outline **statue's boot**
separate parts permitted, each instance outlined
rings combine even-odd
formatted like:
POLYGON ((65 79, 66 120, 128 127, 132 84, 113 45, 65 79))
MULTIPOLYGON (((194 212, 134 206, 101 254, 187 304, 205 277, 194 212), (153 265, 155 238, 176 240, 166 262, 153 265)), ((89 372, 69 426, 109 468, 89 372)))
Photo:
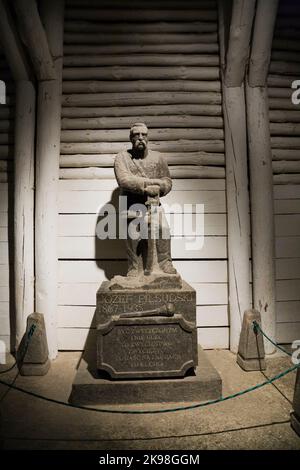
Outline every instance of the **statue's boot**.
POLYGON ((158 240, 157 241, 157 246, 158 262, 160 267, 162 271, 168 274, 176 274, 177 272, 172 263, 171 254, 171 240, 169 239, 160 239, 158 240))

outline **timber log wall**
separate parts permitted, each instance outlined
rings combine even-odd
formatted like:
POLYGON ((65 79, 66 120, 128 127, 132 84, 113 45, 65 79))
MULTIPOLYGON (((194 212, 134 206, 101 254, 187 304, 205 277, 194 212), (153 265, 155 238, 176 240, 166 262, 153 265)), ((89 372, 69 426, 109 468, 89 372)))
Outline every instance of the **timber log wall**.
POLYGON ((219 59, 217 2, 211 1, 123 1, 107 2, 68 0, 66 4, 65 23, 59 208, 59 349, 82 349, 94 317, 96 291, 103 280, 126 270, 125 249, 121 242, 100 241, 95 238, 97 212, 105 203, 110 201, 116 187, 113 171, 114 154, 128 145, 128 130, 133 122, 144 120, 150 128, 151 147, 162 152, 168 162, 173 179, 173 191, 164 201, 169 204, 175 203, 204 204, 204 247, 195 251, 187 249, 184 238, 172 240, 172 255, 179 273, 197 289, 197 305, 198 339, 204 348, 228 348, 228 325, 227 244, 224 154, 224 139, 219 59))
POLYGON ((300 105, 293 104, 291 99, 293 90, 291 86, 294 80, 300 80, 300 5, 293 1, 281 0, 278 12, 273 41, 271 61, 268 79, 270 124, 273 164, 275 229, 276 241, 276 290, 277 340, 282 343, 288 343, 300 337, 300 105))
POLYGON ((11 337, 11 323, 10 318, 13 318, 13 311, 12 290, 10 287, 13 276, 12 256, 13 248, 13 243, 9 243, 13 238, 12 228, 13 226, 13 166, 14 144, 14 114, 15 90, 14 83, 4 56, 0 48, 0 80, 5 82, 6 88, 6 104, 0 104, 0 341, 4 341, 7 351, 11 349, 10 339, 11 337))

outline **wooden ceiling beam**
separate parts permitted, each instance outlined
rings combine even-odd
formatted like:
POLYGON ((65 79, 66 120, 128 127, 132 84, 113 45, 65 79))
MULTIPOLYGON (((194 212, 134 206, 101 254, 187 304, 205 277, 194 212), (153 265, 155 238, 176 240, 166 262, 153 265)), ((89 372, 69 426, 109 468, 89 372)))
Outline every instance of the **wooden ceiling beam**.
POLYGON ((30 67, 26 58, 26 55, 14 25, 12 16, 4 1, 0 0, 0 40, 2 48, 11 71, 13 77, 15 81, 24 80, 30 80, 31 78, 30 67))
POLYGON ((35 0, 14 0, 14 7, 17 15, 18 21, 23 39, 28 49, 28 52, 31 58, 37 79, 41 81, 48 80, 52 80, 56 79, 56 72, 54 63, 49 46, 46 33, 42 24, 38 10, 37 5, 35 0))

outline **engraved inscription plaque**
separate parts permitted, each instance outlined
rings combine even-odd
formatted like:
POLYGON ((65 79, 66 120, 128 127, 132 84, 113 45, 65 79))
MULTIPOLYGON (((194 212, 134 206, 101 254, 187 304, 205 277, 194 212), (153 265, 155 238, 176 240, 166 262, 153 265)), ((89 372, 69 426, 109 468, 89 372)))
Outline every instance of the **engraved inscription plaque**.
POLYGON ((196 328, 194 324, 186 321, 179 313, 173 317, 141 318, 121 318, 117 316, 112 316, 109 322, 98 327, 98 361, 97 368, 106 371, 113 378, 133 378, 178 377, 183 377, 190 368, 196 367, 198 360, 196 352, 197 348, 196 328))
POLYGON ((182 290, 150 290, 146 291, 138 288, 134 291, 110 291, 108 287, 108 282, 104 281, 99 289, 97 293, 97 324, 103 324, 108 322, 113 315, 118 315, 127 312, 131 312, 154 309, 162 306, 168 303, 173 303, 176 307, 177 312, 181 314, 186 321, 196 324, 196 293, 194 289, 183 280, 182 290))

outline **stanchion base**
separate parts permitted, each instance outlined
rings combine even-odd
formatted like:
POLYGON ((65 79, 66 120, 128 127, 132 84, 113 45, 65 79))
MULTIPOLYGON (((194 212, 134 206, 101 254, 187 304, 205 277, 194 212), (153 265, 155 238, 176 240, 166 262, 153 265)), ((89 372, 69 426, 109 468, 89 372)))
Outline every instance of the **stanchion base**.
POLYGON ((300 436, 300 420, 298 416, 293 412, 291 412, 290 417, 291 421, 291 425, 294 431, 300 436))
POLYGON ((20 375, 25 376, 41 376, 46 375, 50 368, 51 364, 50 360, 49 359, 44 363, 23 363, 20 367, 19 369, 20 375))
POLYGON ((252 359, 245 359, 239 354, 237 354, 237 362, 238 364, 243 370, 248 371, 256 371, 265 370, 266 368, 266 362, 264 358, 260 359, 256 358, 252 359))

